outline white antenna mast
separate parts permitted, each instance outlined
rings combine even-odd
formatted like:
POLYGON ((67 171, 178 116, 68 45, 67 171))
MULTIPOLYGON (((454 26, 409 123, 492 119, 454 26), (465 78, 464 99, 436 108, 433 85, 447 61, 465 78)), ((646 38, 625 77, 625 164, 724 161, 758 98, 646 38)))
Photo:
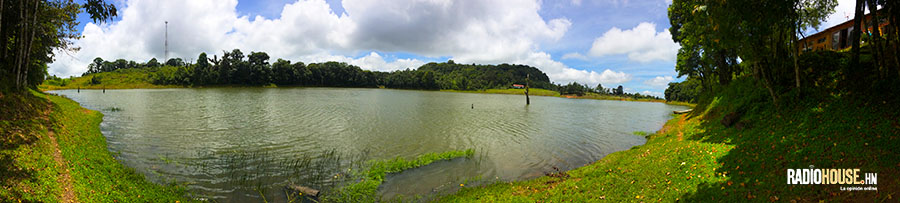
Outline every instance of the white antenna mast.
POLYGON ((165 21, 166 26, 165 27, 165 61, 164 63, 168 61, 168 46, 167 33, 167 29, 168 31, 167 26, 168 23, 169 22, 165 21))

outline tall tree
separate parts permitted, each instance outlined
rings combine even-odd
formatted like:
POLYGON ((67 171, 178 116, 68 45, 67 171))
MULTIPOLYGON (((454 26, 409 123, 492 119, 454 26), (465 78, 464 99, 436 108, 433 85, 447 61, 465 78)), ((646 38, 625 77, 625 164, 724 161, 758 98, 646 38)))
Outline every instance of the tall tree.
POLYGON ((793 57, 795 80, 795 88, 801 88, 799 60, 799 54, 802 52, 800 46, 799 39, 802 35, 803 31, 810 28, 818 30, 822 22, 824 22, 830 14, 834 12, 834 8, 838 5, 836 0, 802 0, 794 2, 798 18, 796 19, 792 36, 793 42, 793 49, 799 51, 791 52, 795 55, 793 57))
MULTIPOLYGON (((76 16, 81 10, 82 6, 71 1, 53 0, 5 0, 0 2, 0 29, 0 39, 0 80, 0 92, 9 90, 18 91, 33 87, 41 83, 46 74, 46 64, 53 61, 53 51, 57 49, 67 51, 77 51, 78 47, 72 47, 72 40, 78 37, 76 16)), ((116 15, 114 5, 105 3, 101 0, 91 0, 83 7, 91 7, 87 11, 95 21, 103 22, 116 15), (100 10, 108 11, 100 13, 100 10)))
POLYGON ((861 24, 864 17, 865 7, 865 0, 856 0, 854 12, 855 12, 854 17, 854 23, 850 38, 852 47, 851 67, 857 67, 859 64, 859 50, 860 46, 861 24))
POLYGON ((777 103, 778 88, 782 77, 788 74, 790 64, 794 61, 794 80, 799 83, 799 68, 795 61, 797 54, 796 44, 798 31, 807 25, 816 25, 824 19, 822 13, 829 13, 833 10, 834 0, 799 0, 777 1, 737 0, 726 1, 686 0, 674 0, 669 9, 669 15, 672 26, 670 30, 674 41, 681 45, 676 66, 679 75, 699 78, 706 91, 710 90, 711 77, 719 77, 719 83, 724 84, 729 80, 739 57, 752 73, 766 88, 772 98, 773 103, 777 103), (767 8, 765 9, 746 9, 748 8, 767 8))
POLYGON ((266 84, 270 82, 271 69, 270 69, 268 61, 271 58, 264 52, 253 52, 248 56, 249 60, 248 62, 249 72, 249 84, 266 84))

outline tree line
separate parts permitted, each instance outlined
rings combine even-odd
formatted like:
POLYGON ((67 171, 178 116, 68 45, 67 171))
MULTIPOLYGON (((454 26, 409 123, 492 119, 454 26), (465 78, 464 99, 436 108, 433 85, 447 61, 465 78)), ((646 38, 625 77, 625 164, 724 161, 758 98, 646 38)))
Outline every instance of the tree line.
POLYGON ((581 96, 586 95, 590 93, 600 95, 613 96, 628 97, 636 99, 662 99, 658 97, 651 95, 643 95, 639 93, 628 93, 624 91, 624 87, 622 85, 612 88, 606 88, 599 84, 593 88, 590 87, 586 84, 581 84, 576 82, 572 82, 565 85, 561 85, 557 88, 560 94, 567 95, 574 95, 581 96))
POLYGON ((272 84, 280 86, 362 87, 381 87, 403 89, 442 89, 465 90, 508 89, 514 84, 526 84, 526 77, 529 88, 538 88, 558 91, 562 94, 583 95, 587 93, 643 98, 659 98, 651 96, 632 93, 625 93, 622 86, 615 88, 603 88, 600 84, 595 88, 590 88, 586 85, 575 83, 560 85, 552 83, 547 75, 538 69, 527 65, 507 64, 491 65, 459 64, 451 60, 439 63, 433 62, 425 64, 415 69, 409 69, 386 72, 364 70, 357 66, 341 62, 305 63, 279 59, 271 63, 268 54, 264 52, 252 52, 246 56, 241 50, 223 51, 221 59, 217 56, 210 57, 205 53, 200 53, 195 63, 186 62, 179 58, 172 58, 161 64, 154 58, 142 63, 121 59, 107 61, 99 57, 94 59, 83 76, 88 76, 93 73, 110 72, 125 69, 137 69, 150 71, 150 83, 161 85, 202 86, 227 85, 247 85, 256 86, 272 84))
POLYGON ((834 10, 837 0, 797 0, 775 1, 741 0, 727 1, 674 0, 668 10, 673 41, 681 46, 677 55, 676 70, 680 76, 687 76, 687 80, 697 80, 683 84, 670 84, 671 89, 666 92, 674 98, 691 100, 697 95, 685 97, 689 93, 694 93, 697 85, 701 92, 713 92, 716 86, 727 85, 735 78, 744 76, 755 78, 768 94, 776 106, 783 93, 794 90, 802 93, 812 87, 822 87, 823 78, 836 76, 845 83, 838 87, 871 86, 879 81, 896 81, 900 74, 900 63, 897 56, 900 51, 900 26, 900 1, 868 0, 857 0, 854 18, 854 24, 849 41, 852 45, 851 52, 833 53, 801 53, 799 41, 805 30, 817 29, 834 10), (888 22, 887 30, 883 30, 863 20, 866 7, 874 16, 874 22, 888 22), (860 60, 861 37, 864 33, 870 43, 867 48, 873 57, 860 60), (829 55, 840 59, 823 65, 823 61, 809 60, 829 55), (871 30, 861 28, 865 22, 870 24, 871 30), (824 66, 817 69, 811 67, 824 66))
POLYGON ((264 52, 252 52, 246 56, 239 48, 231 51, 224 51, 221 58, 217 56, 210 57, 202 52, 194 63, 187 63, 179 58, 168 59, 164 64, 159 64, 155 58, 143 63, 120 59, 113 61, 107 61, 99 57, 94 59, 83 76, 103 72, 111 72, 123 69, 141 69, 149 71, 151 83, 162 85, 202 86, 219 85, 263 85, 272 84, 284 86, 368 87, 382 87, 405 89, 440 89, 479 90, 496 88, 503 89, 508 88, 513 84, 525 84, 525 78, 530 77, 530 87, 556 90, 558 86, 550 82, 546 74, 531 66, 506 64, 492 65, 458 64, 451 60, 443 63, 428 63, 417 68, 385 72, 364 70, 357 66, 341 62, 305 63, 279 59, 270 64, 270 56, 264 52))

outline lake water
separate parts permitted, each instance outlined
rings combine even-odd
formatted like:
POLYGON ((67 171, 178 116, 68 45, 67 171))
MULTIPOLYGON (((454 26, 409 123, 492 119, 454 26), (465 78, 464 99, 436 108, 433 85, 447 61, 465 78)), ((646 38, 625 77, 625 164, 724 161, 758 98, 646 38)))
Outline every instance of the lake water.
POLYGON ((533 96, 531 105, 526 106, 523 95, 480 94, 381 89, 317 88, 194 88, 178 89, 86 90, 64 90, 52 92, 69 97, 87 108, 100 111, 105 115, 101 127, 109 148, 124 165, 134 168, 154 182, 163 183, 174 181, 187 184, 190 191, 199 196, 223 202, 258 202, 263 194, 268 201, 285 200, 284 186, 293 183, 325 189, 348 180, 346 170, 366 160, 400 157, 410 158, 427 153, 453 150, 476 149, 476 156, 439 162, 423 167, 389 175, 378 191, 385 198, 421 196, 425 197, 456 191, 461 183, 475 184, 535 178, 555 169, 569 170, 595 161, 610 153, 627 149, 645 143, 645 137, 632 135, 634 131, 655 132, 668 120, 672 111, 687 108, 659 103, 592 100, 533 96))

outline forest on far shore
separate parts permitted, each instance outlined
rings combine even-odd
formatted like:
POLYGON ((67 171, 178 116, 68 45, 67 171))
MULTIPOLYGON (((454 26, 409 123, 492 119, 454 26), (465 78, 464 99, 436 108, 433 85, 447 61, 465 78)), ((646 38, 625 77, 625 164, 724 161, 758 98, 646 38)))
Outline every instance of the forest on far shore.
MULTIPOLYGON (((386 72, 365 70, 357 66, 341 62, 307 63, 278 59, 271 63, 269 55, 264 52, 252 52, 247 56, 239 49, 223 52, 222 58, 215 56, 211 58, 205 53, 200 53, 195 63, 189 63, 180 58, 172 58, 162 63, 154 58, 144 63, 120 59, 113 61, 107 61, 99 57, 95 58, 82 77, 91 77, 91 84, 102 85, 103 77, 94 73, 146 71, 149 73, 148 82, 157 85, 199 86, 236 85, 261 86, 272 84, 279 86, 359 87, 383 87, 387 88, 436 90, 441 89, 456 90, 512 89, 514 84, 528 84, 530 88, 546 89, 569 95, 580 95, 593 94, 623 96, 638 99, 659 99, 658 97, 636 93, 625 93, 622 86, 606 88, 599 84, 595 88, 575 82, 563 85, 552 83, 547 75, 535 67, 524 65, 507 64, 491 65, 459 64, 451 60, 439 63, 433 62, 425 64, 415 69, 409 69, 386 72)), ((64 86, 66 80, 50 75, 48 81, 64 86)))

